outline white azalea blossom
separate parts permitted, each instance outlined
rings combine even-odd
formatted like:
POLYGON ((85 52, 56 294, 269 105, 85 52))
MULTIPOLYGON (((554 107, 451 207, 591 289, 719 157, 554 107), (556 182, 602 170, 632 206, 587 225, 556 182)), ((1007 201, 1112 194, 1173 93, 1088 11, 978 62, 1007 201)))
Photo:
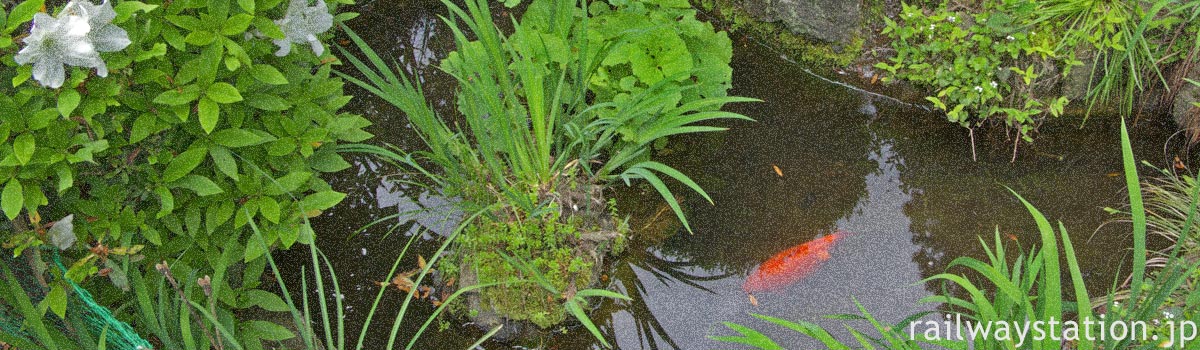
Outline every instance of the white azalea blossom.
POLYGON ((1016 40, 1015 39, 1015 37, 1011 35, 1009 35, 1005 38, 1010 41, 1016 40))
POLYGON ((998 87, 998 83, 995 81, 991 81, 990 84, 993 89, 997 88, 998 87))
POLYGON ((984 89, 980 86, 975 86, 974 89, 976 92, 982 92, 983 90, 984 89))
POLYGON ((281 48, 275 54, 281 57, 289 54, 293 43, 309 43, 315 55, 320 56, 324 51, 324 46, 315 36, 330 29, 333 23, 333 17, 323 0, 318 0, 314 6, 308 6, 308 0, 291 0, 284 18, 274 21, 285 34, 285 38, 272 41, 281 48))
POLYGON ((948 19, 949 22, 954 23, 956 20, 957 19, 953 16, 949 16, 948 19))
POLYGON ((14 57, 15 62, 22 65, 29 64, 33 66, 32 75, 40 84, 52 88, 60 88, 65 80, 65 65, 95 68, 98 76, 104 77, 108 74, 106 63, 99 57, 99 52, 119 51, 130 44, 127 32, 111 23, 116 14, 111 4, 106 1, 98 5, 85 1, 73 0, 66 5, 56 18, 44 13, 35 14, 29 36, 24 39, 25 46, 14 57))

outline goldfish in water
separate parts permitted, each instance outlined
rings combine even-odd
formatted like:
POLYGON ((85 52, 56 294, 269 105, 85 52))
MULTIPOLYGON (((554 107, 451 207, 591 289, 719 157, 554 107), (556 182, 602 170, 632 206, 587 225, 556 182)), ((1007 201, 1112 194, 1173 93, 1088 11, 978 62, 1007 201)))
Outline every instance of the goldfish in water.
POLYGON ((830 258, 830 250, 835 244, 850 233, 840 230, 832 234, 792 247, 777 254, 762 263, 752 272, 743 285, 743 291, 750 293, 774 290, 797 282, 817 269, 822 263, 830 258))

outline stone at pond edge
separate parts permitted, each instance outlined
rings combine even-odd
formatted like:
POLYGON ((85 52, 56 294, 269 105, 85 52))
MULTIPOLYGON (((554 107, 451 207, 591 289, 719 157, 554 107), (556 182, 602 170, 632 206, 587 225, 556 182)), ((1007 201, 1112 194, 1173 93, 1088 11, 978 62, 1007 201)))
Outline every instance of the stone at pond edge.
POLYGON ((750 14, 757 19, 766 22, 782 22, 791 32, 821 41, 844 45, 848 45, 863 26, 862 1, 828 0, 742 0, 739 4, 750 14))
MULTIPOLYGON (((1200 107, 1195 106, 1195 103, 1200 103, 1200 86, 1185 82, 1181 87, 1176 95, 1172 109, 1172 116, 1181 129, 1188 130, 1188 133, 1191 137, 1192 142, 1196 142, 1200 137, 1200 132, 1194 130, 1200 129, 1200 107)), ((1200 67, 1196 67, 1189 73, 1187 78, 1200 83, 1200 67)))

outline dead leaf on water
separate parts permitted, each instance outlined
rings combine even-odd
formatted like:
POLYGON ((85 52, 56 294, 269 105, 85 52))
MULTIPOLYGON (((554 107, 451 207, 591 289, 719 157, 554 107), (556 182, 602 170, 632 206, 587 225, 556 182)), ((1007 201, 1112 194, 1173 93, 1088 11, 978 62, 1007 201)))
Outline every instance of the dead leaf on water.
POLYGON ((749 300, 752 306, 758 306, 758 302, 756 298, 756 297, 751 294, 748 294, 749 300))
POLYGON ((425 269, 427 264, 425 259, 420 255, 418 255, 418 268, 423 270, 425 269))
POLYGON ((783 173, 781 169, 777 165, 773 164, 772 165, 774 171, 778 176, 783 177, 783 173))

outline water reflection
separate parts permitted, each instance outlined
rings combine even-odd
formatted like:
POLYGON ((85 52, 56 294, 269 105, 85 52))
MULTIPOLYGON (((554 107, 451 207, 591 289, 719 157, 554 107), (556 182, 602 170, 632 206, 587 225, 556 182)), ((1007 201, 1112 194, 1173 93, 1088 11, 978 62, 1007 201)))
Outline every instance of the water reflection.
MULTIPOLYGON (((732 334, 720 321, 751 325, 795 348, 816 346, 801 336, 748 316, 750 312, 820 322, 824 314, 855 313, 852 295, 881 320, 894 322, 932 306, 916 306, 931 286, 916 285, 922 278, 945 271, 949 260, 962 255, 983 257, 976 236, 990 237, 997 224, 1007 243, 1027 248, 1036 241, 1032 219, 1003 186, 1013 187, 1053 219, 1062 219, 1072 234, 1087 281, 1094 286, 1108 286, 1129 240, 1115 224, 1094 234, 1092 230, 1109 218, 1100 208, 1121 205, 1124 195, 1121 179, 1108 175, 1120 170, 1114 124, 1097 118, 1082 130, 1070 122, 1048 123, 1035 146, 1022 148, 1015 164, 1002 132, 977 134, 979 161, 973 162, 966 132, 925 111, 816 79, 761 46, 740 46, 734 51, 734 94, 759 98, 766 102, 730 106, 758 122, 730 122, 730 131, 673 139, 658 155, 661 160, 689 174, 712 194, 714 206, 693 195, 683 199, 696 234, 679 231, 663 239, 646 233, 663 227, 641 226, 628 251, 609 270, 612 287, 634 298, 631 302, 604 300, 591 315, 607 337, 624 349, 714 348, 720 346, 707 336, 732 334), (819 269, 792 286, 758 296, 759 306, 752 306, 740 288, 748 272, 775 253, 838 229, 855 232, 831 251, 831 258, 819 269)), ((452 225, 442 210, 452 202, 439 194, 383 180, 398 170, 364 157, 352 157, 354 168, 329 180, 336 189, 350 193, 346 203, 316 219, 320 245, 338 270, 351 312, 346 316, 351 327, 360 324, 378 286, 405 242, 418 226, 443 235, 452 225), (351 239, 343 238, 367 224, 387 218, 386 224, 375 225, 351 239), (438 213, 413 215, 413 210, 431 208, 438 213), (416 222, 393 230, 391 223, 416 222)), ((437 1, 396 2, 376 1, 360 4, 362 17, 350 24, 379 51, 422 77, 427 92, 443 113, 452 113, 453 82, 432 67, 451 45, 436 16, 442 9, 437 1)), ((413 149, 421 145, 397 109, 360 91, 352 108, 374 121, 375 142, 413 149)), ((535 333, 507 344, 489 343, 485 348, 597 348, 588 331, 570 325, 566 332, 535 333)), ((446 319, 447 330, 428 332, 420 348, 463 348, 481 334, 462 320, 446 319)), ((618 191, 626 211, 639 218, 661 212, 661 201, 651 188, 638 187, 618 191)), ((1166 138, 1166 126, 1146 122, 1132 129, 1139 158, 1156 159, 1158 141, 1166 138)), ((412 266, 418 254, 429 256, 439 241, 421 239, 402 266, 412 266)), ((386 295, 380 314, 390 316, 398 309, 399 293, 386 295)), ((281 258, 297 270, 308 255, 284 252, 281 258)), ((390 325, 385 322, 367 348, 380 347, 390 325)), ((420 320, 432 310, 422 303, 409 311, 420 320)), ((840 321, 823 321, 829 329, 841 329, 840 321)), ((416 328, 411 322, 402 328, 402 337, 416 328)))

